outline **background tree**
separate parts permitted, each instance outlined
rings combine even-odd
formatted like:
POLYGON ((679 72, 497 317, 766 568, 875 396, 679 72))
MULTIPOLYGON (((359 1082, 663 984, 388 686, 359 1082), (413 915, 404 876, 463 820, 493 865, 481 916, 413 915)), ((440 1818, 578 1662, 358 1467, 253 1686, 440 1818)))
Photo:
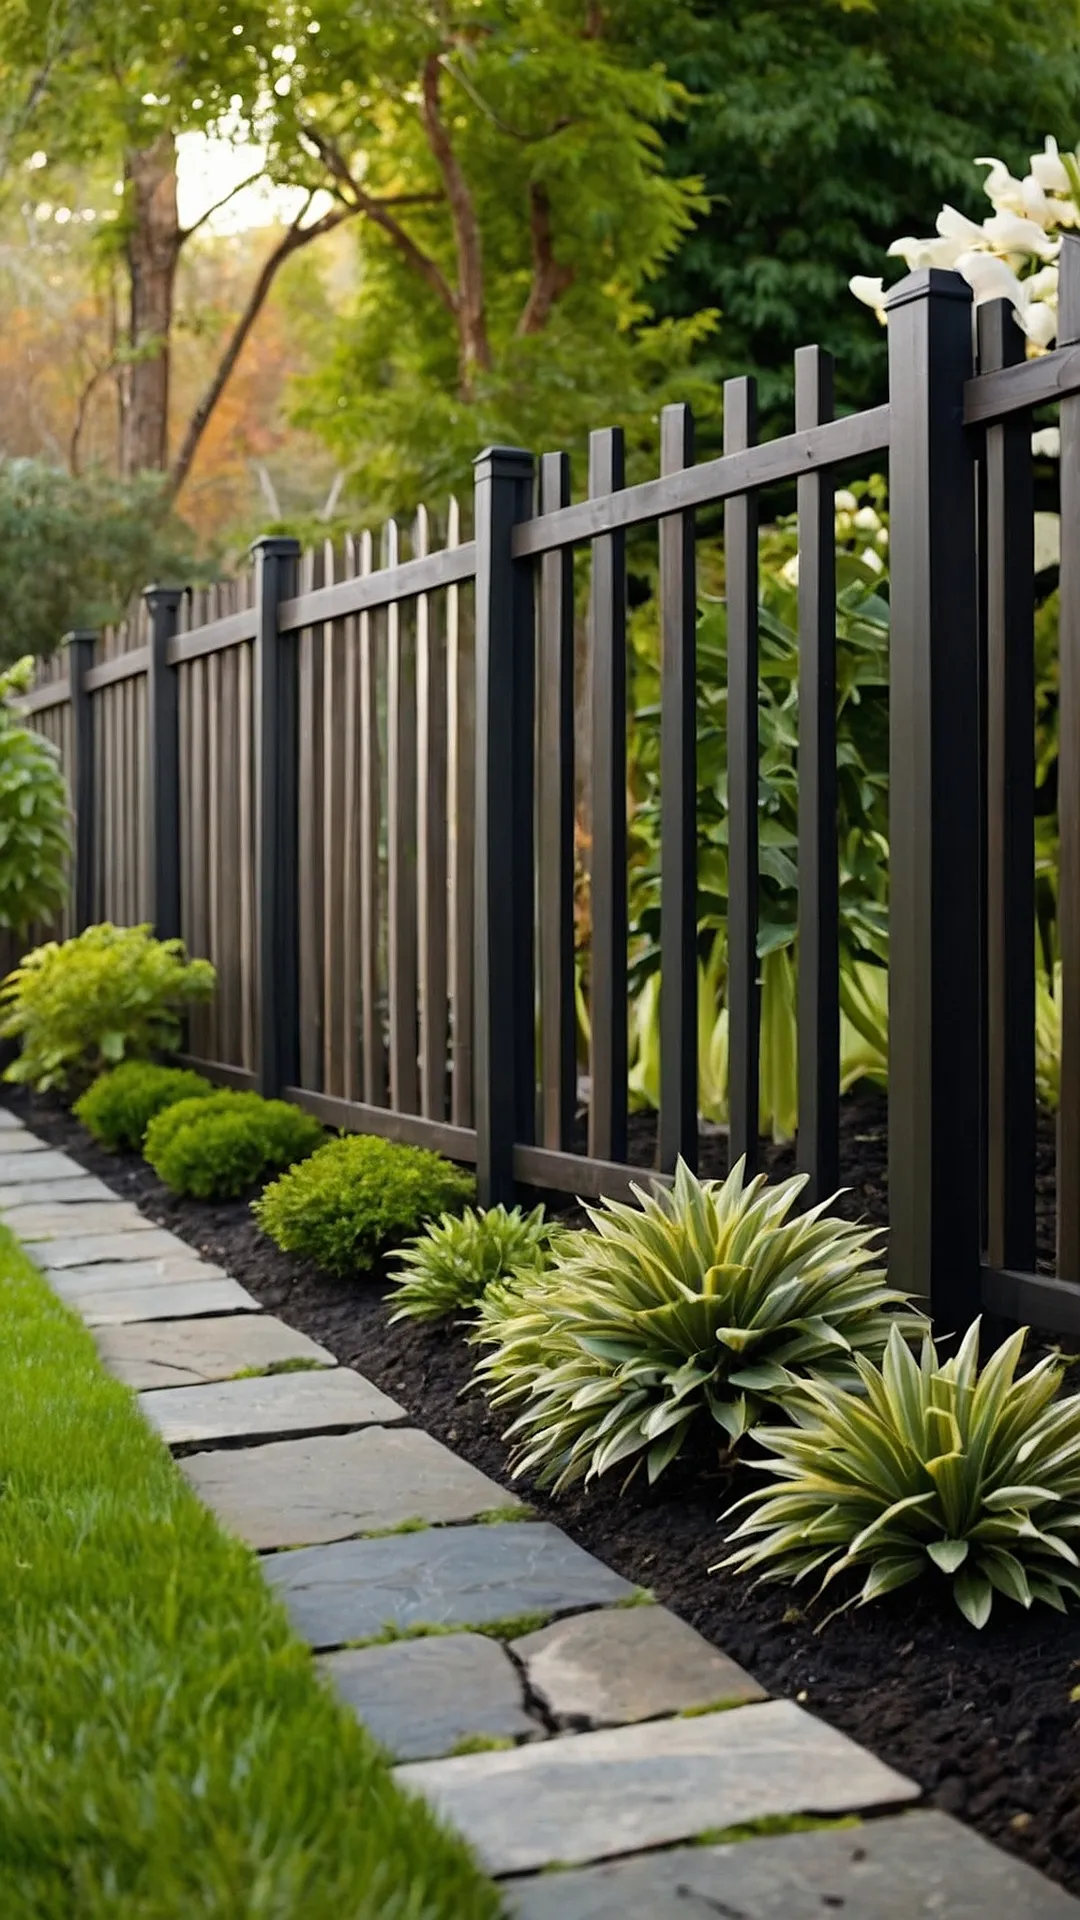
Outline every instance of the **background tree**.
POLYGON ((987 210, 973 156, 997 153, 1020 172, 1048 132, 1072 143, 1080 129, 1080 34, 1075 0, 911 0, 691 0, 676 13, 658 0, 635 39, 635 58, 646 48, 694 95, 694 106, 665 136, 672 173, 702 175, 710 208, 669 265, 655 296, 660 311, 680 317, 714 304, 723 314, 715 350, 722 373, 758 372, 766 410, 789 405, 793 349, 816 340, 837 353, 839 393, 856 406, 881 397, 885 354, 882 332, 848 295, 852 273, 880 273, 883 250, 898 233, 923 232, 944 200, 979 218, 987 210))

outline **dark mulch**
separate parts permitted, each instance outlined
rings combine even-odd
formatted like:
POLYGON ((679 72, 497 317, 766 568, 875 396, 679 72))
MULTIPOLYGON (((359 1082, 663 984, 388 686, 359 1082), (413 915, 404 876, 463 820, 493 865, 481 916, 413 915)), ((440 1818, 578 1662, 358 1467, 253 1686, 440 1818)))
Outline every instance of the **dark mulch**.
MULTIPOLYGON (((751 1482, 745 1467, 729 1477, 708 1459, 673 1468, 652 1492, 634 1486, 620 1498, 614 1485, 553 1500, 509 1479, 499 1426, 480 1397, 467 1393, 470 1352, 453 1332, 388 1325, 381 1281, 343 1286, 275 1250, 256 1230, 245 1203, 207 1205, 174 1198, 139 1159, 106 1155, 56 1106, 15 1093, 9 1099, 40 1132, 247 1285, 261 1301, 398 1397, 418 1421, 519 1496, 525 1493, 578 1540, 626 1576, 644 1585, 775 1691, 794 1697, 916 1780, 932 1800, 1080 1894, 1080 1708, 1069 1697, 1080 1681, 1080 1623, 1043 1611, 1027 1616, 999 1599, 991 1625, 977 1635, 943 1596, 902 1594, 862 1613, 848 1613, 818 1631, 788 1590, 764 1588, 707 1569, 723 1552, 718 1513, 751 1482)), ((885 1190, 883 1111, 874 1101, 855 1103, 846 1114, 847 1167, 859 1170, 862 1210, 879 1218, 885 1190)), ((787 1171, 779 1150, 770 1151, 774 1172, 787 1171)))

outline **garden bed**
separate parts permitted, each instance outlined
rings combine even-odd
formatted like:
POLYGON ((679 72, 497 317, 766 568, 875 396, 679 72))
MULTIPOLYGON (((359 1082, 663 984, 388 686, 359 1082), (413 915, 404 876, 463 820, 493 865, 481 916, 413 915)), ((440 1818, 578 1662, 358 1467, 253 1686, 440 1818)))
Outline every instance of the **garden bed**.
MULTIPOLYGON (((1080 1620, 1038 1610, 1029 1616, 999 1599, 989 1626, 978 1634, 966 1626, 949 1597, 910 1590, 815 1630, 804 1603, 785 1588, 755 1588, 748 1579, 707 1572, 724 1549, 717 1514, 753 1482, 747 1468, 728 1476, 710 1459, 671 1468, 653 1492, 633 1485, 621 1499, 615 1481, 551 1501, 519 1481, 512 1490, 553 1513, 572 1536, 668 1604, 770 1688, 796 1698, 920 1783, 933 1803, 964 1818, 989 1837, 1080 1893, 1080 1706, 1069 1699, 1080 1680, 1080 1620)), ((175 1198, 140 1159, 104 1154, 72 1118, 53 1103, 11 1093, 8 1101, 42 1134, 233 1274, 263 1303, 401 1400, 422 1424, 483 1470, 508 1484, 501 1424, 478 1395, 467 1393, 471 1354, 453 1331, 406 1324, 389 1327, 381 1282, 341 1285, 276 1250, 257 1230, 245 1203, 209 1204, 175 1198)), ((862 1210, 878 1218, 884 1198, 884 1104, 871 1097, 845 1104, 847 1178, 852 1146, 863 1152, 862 1210)), ((770 1172, 789 1172, 778 1150, 770 1150, 770 1172)))

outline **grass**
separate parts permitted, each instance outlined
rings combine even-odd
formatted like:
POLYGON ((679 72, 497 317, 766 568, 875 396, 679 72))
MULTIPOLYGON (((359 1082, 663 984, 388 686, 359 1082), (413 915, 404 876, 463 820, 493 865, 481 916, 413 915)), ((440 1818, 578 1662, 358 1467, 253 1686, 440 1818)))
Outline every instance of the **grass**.
POLYGON ((7 1233, 0 1232, 0 1913, 25 1920, 367 1920, 497 1920, 500 1898, 462 1845, 395 1785, 375 1742, 321 1681, 249 1552, 218 1530, 139 1415, 129 1392, 102 1373, 89 1335, 56 1299, 7 1233))
POLYGON ((229 1378, 234 1380, 259 1377, 268 1377, 281 1374, 312 1371, 327 1371, 329 1363, 309 1357, 298 1356, 278 1360, 259 1366, 251 1366, 240 1369, 229 1378))
POLYGON ((509 1641, 540 1630, 552 1621, 552 1613, 545 1611, 536 1611, 485 1622, 452 1624, 436 1623, 417 1623, 403 1628, 390 1621, 378 1633, 344 1642, 344 1646, 352 1650, 392 1644, 399 1641, 465 1634, 474 1634, 509 1641))

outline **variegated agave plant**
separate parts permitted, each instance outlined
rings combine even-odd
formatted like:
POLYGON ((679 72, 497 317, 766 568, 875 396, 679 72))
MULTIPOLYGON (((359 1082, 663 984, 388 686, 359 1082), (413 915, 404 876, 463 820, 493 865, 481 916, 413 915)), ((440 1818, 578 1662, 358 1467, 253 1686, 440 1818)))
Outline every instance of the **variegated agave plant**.
POLYGON ((495 1406, 524 1405, 510 1428, 516 1472, 535 1471, 541 1483, 559 1487, 600 1474, 622 1462, 644 1463, 651 1482, 683 1450, 694 1431, 718 1425, 734 1444, 756 1423, 765 1403, 784 1403, 809 1368, 831 1380, 854 1380, 856 1354, 880 1355, 892 1324, 909 1334, 922 1327, 903 1294, 890 1287, 880 1266, 878 1233, 828 1216, 826 1203, 791 1218, 804 1178, 769 1186, 762 1175, 746 1182, 741 1160, 724 1182, 699 1182, 681 1162, 672 1189, 634 1190, 638 1206, 608 1201, 588 1210, 593 1225, 562 1244, 550 1269, 488 1290, 474 1338, 487 1349, 476 1372, 495 1406))
POLYGON ((998 1348, 979 1373, 977 1323, 952 1359, 942 1362, 928 1337, 918 1362, 897 1330, 892 1331, 880 1369, 860 1356, 861 1394, 819 1380, 805 1387, 794 1426, 758 1430, 756 1437, 774 1456, 763 1469, 782 1483, 753 1492, 731 1512, 750 1509, 731 1539, 746 1541, 720 1565, 758 1572, 764 1579, 799 1581, 823 1570, 822 1589, 840 1575, 865 1569, 865 1580, 843 1605, 860 1604, 935 1571, 949 1577, 958 1607, 976 1628, 985 1625, 997 1590, 1028 1608, 1037 1599, 1064 1611, 1066 1593, 1080 1596, 1080 1397, 1057 1398, 1063 1372, 1053 1355, 1015 1377, 1027 1330, 1017 1331, 998 1348))

